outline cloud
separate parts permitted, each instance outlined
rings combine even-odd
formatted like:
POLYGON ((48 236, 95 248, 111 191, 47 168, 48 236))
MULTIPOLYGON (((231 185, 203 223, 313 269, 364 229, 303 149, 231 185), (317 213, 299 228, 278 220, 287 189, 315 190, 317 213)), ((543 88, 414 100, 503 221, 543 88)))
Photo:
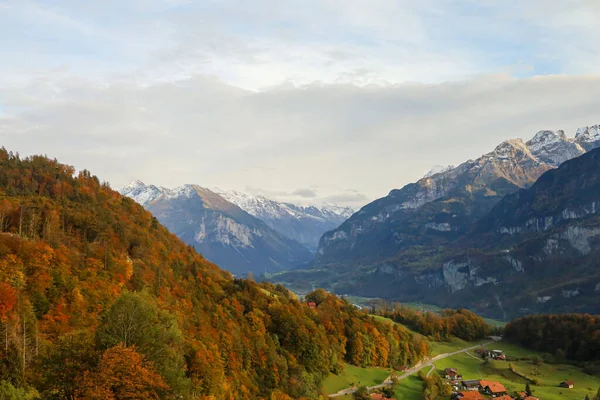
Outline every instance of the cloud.
POLYGON ((298 189, 292 192, 292 195, 301 197, 306 198, 313 198, 317 197, 317 194, 315 190, 309 189, 298 189))
POLYGON ((525 2, 481 1, 346 0, 343 7, 335 0, 255 0, 252 7, 239 0, 197 2, 173 0, 92 1, 58 0, 52 2, 11 0, 0 3, 0 39, 0 69, 0 135, 3 145, 22 154, 47 154, 80 168, 88 168, 118 187, 136 178, 170 187, 192 182, 208 187, 247 188, 284 201, 318 202, 339 200, 355 207, 414 180, 436 164, 456 164, 489 151, 502 140, 513 137, 529 138, 539 129, 563 129, 571 133, 579 126, 598 122, 600 76, 596 72, 600 57, 595 50, 600 39, 596 23, 600 10, 594 1, 534 0, 525 2), (342 188, 356 188, 357 194, 342 188))
POLYGON ((12 39, 0 42, 0 53, 3 57, 0 76, 14 80, 27 80, 52 68, 64 67, 72 75, 96 80, 103 83, 124 77, 145 84, 186 79, 199 75, 212 75, 229 84, 251 90, 261 90, 281 85, 348 83, 360 85, 417 82, 433 83, 470 78, 476 75, 514 71, 522 76, 564 73, 593 73, 599 57, 595 49, 600 37, 596 24, 600 9, 592 0, 534 0, 519 2, 467 0, 459 2, 436 0, 421 2, 410 0, 346 0, 343 5, 333 0, 307 0, 303 1, 255 0, 250 8, 243 0, 206 1, 202 2, 159 0, 137 1, 95 1, 57 0, 52 2, 9 0, 0 5, 0 36, 12 39))
POLYGON ((355 195, 352 206, 358 206, 418 178, 435 164, 456 164, 488 152, 505 139, 516 137, 529 138, 540 129, 563 129, 572 135, 578 126, 598 123, 599 97, 589 95, 600 91, 600 76, 551 76, 519 79, 504 75, 491 75, 465 81, 439 84, 409 84, 381 87, 358 87, 351 85, 313 85, 300 88, 277 88, 257 93, 226 85, 214 77, 199 76, 175 83, 165 82, 143 87, 126 81, 102 86, 89 81, 47 77, 18 88, 2 86, 4 113, 0 115, 0 135, 3 145, 22 154, 47 154, 79 168, 88 168, 118 188, 135 179, 169 187, 191 182, 205 186, 239 189, 254 187, 285 201, 302 199, 292 193, 299 188, 310 188, 318 194, 314 201, 334 201, 342 188, 355 188, 367 198, 355 195))
POLYGON ((356 191, 349 191, 351 192, 337 194, 328 196, 323 199, 324 203, 347 204, 365 204, 368 202, 369 198, 363 194, 356 191))

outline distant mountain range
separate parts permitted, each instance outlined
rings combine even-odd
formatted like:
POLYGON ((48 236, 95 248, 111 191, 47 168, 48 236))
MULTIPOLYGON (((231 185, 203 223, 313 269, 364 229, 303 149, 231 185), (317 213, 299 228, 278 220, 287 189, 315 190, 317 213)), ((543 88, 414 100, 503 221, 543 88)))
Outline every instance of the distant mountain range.
POLYGON ((234 191, 213 190, 194 185, 187 185, 174 189, 147 185, 140 181, 135 181, 122 189, 121 193, 133 199, 150 211, 170 230, 187 243, 192 245, 208 259, 236 274, 272 272, 292 268, 311 260, 319 239, 325 231, 335 228, 354 212, 350 209, 333 205, 326 205, 322 207, 304 207, 287 203, 276 202, 267 198, 234 191))
MULTIPOLYGON (((296 287, 324 286, 338 293, 434 302, 442 305, 480 307, 480 312, 501 317, 535 309, 558 309, 569 302, 559 301, 550 287, 561 288, 572 280, 566 278, 567 271, 556 270, 549 275, 537 266, 515 279, 521 279, 519 287, 534 301, 526 301, 512 289, 516 284, 504 272, 515 272, 529 264, 527 251, 521 251, 518 258, 512 256, 513 247, 526 242, 530 236, 554 227, 559 220, 571 227, 565 229, 579 238, 570 242, 574 252, 582 249, 591 254, 597 231, 572 230, 582 217, 595 214, 600 203, 600 193, 592 186, 600 171, 593 173, 598 151, 585 154, 600 146, 599 126, 578 129, 574 138, 567 138, 563 131, 540 131, 528 142, 518 139, 505 141, 489 153, 455 167, 438 167, 421 179, 365 206, 338 228, 323 234, 311 269, 290 272, 279 275, 277 280, 296 287), (570 181, 578 181, 579 191, 565 191, 562 205, 574 205, 558 210, 566 216, 561 219, 544 207, 553 203, 554 191, 569 188, 570 181), (546 197, 527 203, 514 204, 514 194, 531 187, 527 192, 546 197), (560 178, 550 190, 537 191, 541 183, 534 184, 540 176, 560 178), (484 273, 491 264, 481 254, 489 251, 499 251, 494 273, 484 273), (576 161, 591 165, 584 176, 574 176, 576 161), (512 246, 496 248, 508 234, 512 246), (542 215, 547 219, 551 213, 552 220, 531 219, 531 215, 542 215), (549 294, 541 296, 541 302, 537 302, 537 294, 547 290, 549 294), (558 170, 552 171, 564 162, 573 159, 558 170), (555 299, 554 303, 542 300, 548 297, 555 299), (501 221, 499 207, 504 207, 501 221), (526 278, 535 282, 521 281, 526 278)), ((576 290, 567 285, 565 294, 576 290)), ((551 259, 560 259, 556 252, 551 259)))

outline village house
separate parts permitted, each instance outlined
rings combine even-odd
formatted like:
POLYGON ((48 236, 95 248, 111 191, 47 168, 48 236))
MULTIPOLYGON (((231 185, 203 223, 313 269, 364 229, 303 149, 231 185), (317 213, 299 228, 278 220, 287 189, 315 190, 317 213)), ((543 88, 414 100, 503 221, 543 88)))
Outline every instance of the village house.
POLYGON ((453 398, 459 400, 485 400, 485 398, 477 391, 463 391, 454 394, 453 398))
POLYGON ((389 398, 384 396, 383 394, 379 393, 374 393, 370 395, 371 400, 397 400, 394 398, 389 398))
POLYGON ((462 377, 455 368, 446 368, 443 372, 443 377, 446 379, 450 380, 454 380, 461 379, 462 377))
POLYGON ((532 396, 528 396, 526 392, 522 391, 516 393, 517 397, 518 400, 538 400, 540 399, 532 396))
POLYGON ((482 392, 495 398, 507 395, 507 390, 500 382, 482 380, 479 382, 482 392))
POLYGON ((480 384, 478 380, 463 380, 462 382, 462 386, 464 390, 469 391, 478 391, 480 388, 480 384))
POLYGON ((559 387, 571 389, 574 388, 574 382, 569 380, 565 380, 559 384, 559 387))

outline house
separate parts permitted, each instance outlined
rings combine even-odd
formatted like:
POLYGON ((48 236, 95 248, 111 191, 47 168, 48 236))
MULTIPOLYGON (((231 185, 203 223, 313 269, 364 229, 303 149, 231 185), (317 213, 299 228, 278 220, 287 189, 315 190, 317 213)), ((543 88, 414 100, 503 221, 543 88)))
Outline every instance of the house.
POLYGON ((574 387, 574 382, 569 380, 565 380, 559 384, 559 387, 571 389, 574 387))
POLYGON ((475 380, 463 380, 462 382, 462 386, 464 390, 469 391, 478 391, 480 387, 480 385, 479 381, 475 380))
POLYGON ((522 400, 526 398, 527 397, 527 393, 524 391, 519 391, 521 392, 516 392, 517 398, 517 399, 522 400))
POLYGON ((443 373, 443 377, 446 379, 451 380, 459 379, 460 377, 456 369, 452 368, 446 368, 443 373))
POLYGON ((316 303, 314 302, 308 302, 308 304, 309 308, 313 308, 312 309, 316 308, 316 303))
POLYGON ((477 391, 461 391, 463 392, 458 392, 455 396, 456 399, 465 400, 485 400, 485 398, 477 391))
POLYGON ((508 395, 503 395, 499 397, 496 397, 496 400, 515 400, 514 398, 508 395))
POLYGON ((384 394, 378 393, 374 393, 370 395, 371 400, 397 400, 394 398, 388 398, 383 395, 384 394))
POLYGON ((507 394, 507 390, 500 382, 481 380, 479 383, 481 387, 482 392, 495 398, 498 397, 503 396, 507 394))

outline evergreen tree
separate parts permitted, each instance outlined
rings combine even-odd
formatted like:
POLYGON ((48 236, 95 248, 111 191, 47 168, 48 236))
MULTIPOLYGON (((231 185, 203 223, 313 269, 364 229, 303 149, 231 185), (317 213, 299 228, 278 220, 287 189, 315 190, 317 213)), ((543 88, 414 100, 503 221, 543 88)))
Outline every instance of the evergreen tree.
POLYGON ((528 382, 526 385, 525 391, 527 395, 528 396, 532 396, 532 392, 529 384, 528 382))

